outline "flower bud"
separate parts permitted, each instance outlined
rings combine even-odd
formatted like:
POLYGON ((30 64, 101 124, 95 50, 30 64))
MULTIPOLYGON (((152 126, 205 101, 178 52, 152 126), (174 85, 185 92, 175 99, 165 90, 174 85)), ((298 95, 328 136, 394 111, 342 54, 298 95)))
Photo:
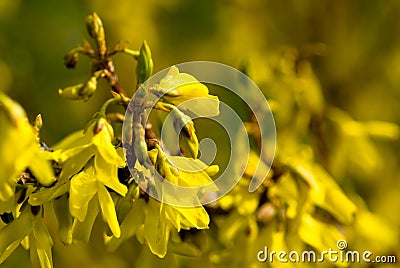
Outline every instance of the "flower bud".
POLYGON ((182 112, 177 108, 176 108, 171 111, 171 114, 174 118, 174 128, 176 132, 179 136, 179 143, 181 151, 184 156, 193 158, 197 160, 198 150, 198 140, 196 135, 194 126, 193 122, 190 117, 182 112))
POLYGON ((41 114, 38 114, 35 119, 35 128, 36 126, 39 130, 43 125, 43 120, 41 114))
POLYGON ((92 95, 95 91, 97 87, 97 78, 96 76, 92 76, 84 85, 84 83, 80 83, 76 85, 64 88, 65 89, 59 89, 58 94, 68 99, 73 100, 88 100, 92 95))
POLYGON ((186 137, 190 139, 195 131, 193 122, 190 117, 183 113, 175 109, 173 112, 175 117, 174 120, 174 127, 177 133, 183 133, 186 137))
POLYGON ((135 124, 134 127, 134 142, 133 147, 135 155, 137 159, 140 164, 147 168, 151 168, 152 166, 150 159, 149 161, 147 144, 144 137, 145 133, 145 131, 142 125, 140 124, 135 124))
POLYGON ((43 124, 43 122, 41 114, 38 114, 35 119, 34 128, 37 133, 39 133, 41 128, 42 128, 43 124))
POLYGON ((84 97, 85 101, 86 100, 91 97, 91 96, 95 91, 97 88, 97 78, 96 76, 92 76, 87 82, 81 90, 80 94, 84 97))
POLYGON ((96 135, 102 131, 104 129, 105 125, 107 122, 105 118, 102 117, 98 119, 95 124, 93 128, 93 134, 96 135))
POLYGON ((149 47, 146 41, 144 41, 140 49, 140 55, 139 53, 136 69, 136 74, 137 84, 142 84, 152 75, 153 67, 153 62, 151 56, 151 52, 149 47))
MULTIPOLYGON (((166 178, 165 163, 161 162, 162 161, 157 161, 156 164, 156 169, 161 177, 164 179, 166 178)), ((157 160, 159 159, 158 157, 157 160)))
POLYGON ((68 53, 64 56, 64 65, 69 69, 75 68, 76 65, 79 59, 79 54, 76 52, 72 51, 68 53))
POLYGON ((84 85, 83 83, 79 83, 79 84, 61 89, 58 90, 59 95, 62 96, 67 99, 74 100, 79 100, 84 99, 79 95, 80 90, 84 85))
POLYGON ((99 16, 95 13, 94 13, 91 15, 87 16, 86 21, 86 27, 89 34, 92 38, 96 40, 100 37, 103 37, 104 39, 104 29, 103 24, 99 16))
POLYGON ((134 143, 134 151, 138 161, 139 161, 140 164, 146 167, 147 167, 147 164, 149 164, 147 160, 147 145, 145 141, 143 139, 136 137, 134 143))
POLYGON ((99 54, 103 57, 106 53, 106 49, 105 38, 104 28, 101 20, 99 16, 95 13, 86 17, 86 27, 89 34, 96 42, 96 44, 99 50, 99 54))
POLYGON ((196 135, 193 131, 190 137, 183 133, 183 130, 179 135, 179 141, 180 149, 182 153, 185 157, 189 157, 195 159, 197 159, 199 147, 198 140, 196 135))

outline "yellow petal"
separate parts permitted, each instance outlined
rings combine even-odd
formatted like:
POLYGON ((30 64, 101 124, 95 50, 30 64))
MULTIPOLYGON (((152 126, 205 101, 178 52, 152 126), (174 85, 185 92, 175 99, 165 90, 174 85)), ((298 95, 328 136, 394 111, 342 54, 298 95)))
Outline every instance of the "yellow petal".
MULTIPOLYGON (((34 243, 38 258, 41 267, 46 267, 51 268, 53 267, 52 254, 51 247, 53 246, 53 242, 51 236, 44 223, 42 217, 34 217, 33 226, 33 237, 31 235, 30 238, 34 238, 29 241, 34 243)), ((31 254, 34 249, 31 247, 31 254)))
POLYGON ((344 237, 337 227, 331 224, 325 223, 317 220, 308 214, 304 214, 301 221, 298 231, 299 234, 304 243, 308 244, 320 251, 326 250, 330 248, 337 249, 337 242, 344 239, 344 237))
POLYGON ((53 170, 50 163, 45 157, 44 153, 38 150, 34 157, 33 157, 29 166, 30 169, 34 175, 37 179, 42 185, 47 186, 51 185, 55 180, 55 178, 53 170))
POLYGON ((88 207, 88 211, 84 222, 81 222, 75 218, 73 223, 72 232, 73 242, 76 242, 81 241, 86 243, 90 241, 89 240, 93 226, 99 212, 99 206, 98 201, 95 197, 89 202, 88 207))
POLYGON ((128 190, 126 186, 119 182, 118 175, 118 165, 114 163, 112 164, 107 163, 105 159, 100 156, 98 153, 95 158, 95 176, 98 181, 117 192, 119 194, 123 196, 127 193, 127 189, 128 190))
POLYGON ((168 216, 170 221, 173 221, 177 219, 181 219, 179 225, 184 229, 196 228, 197 229, 207 229, 210 221, 209 215, 206 211, 203 206, 191 208, 189 207, 174 207, 169 205, 165 205, 165 209, 169 211, 168 216))
POLYGON ((85 141, 83 139, 85 136, 83 130, 79 130, 70 134, 56 144, 52 146, 52 148, 54 151, 62 149, 63 150, 67 148, 71 148, 75 147, 88 143, 90 143, 91 137, 88 137, 88 138, 85 143, 85 141))
POLYGON ((168 90, 176 90, 181 94, 177 96, 164 95, 163 99, 179 107, 180 110, 188 110, 202 116, 215 116, 219 114, 219 102, 218 97, 209 94, 208 88, 191 75, 186 73, 179 73, 179 69, 177 67, 173 66, 164 78, 160 81, 159 88, 164 92, 168 92, 168 90))
POLYGON ((179 173, 179 179, 178 183, 180 186, 195 187, 204 186, 208 186, 207 190, 217 190, 217 189, 213 181, 208 174, 208 170, 209 166, 208 166, 198 159, 189 159, 184 157, 178 156, 171 156, 167 158, 169 159, 174 166, 178 167, 179 173))
POLYGON ((166 224, 165 212, 162 210, 160 214, 160 202, 150 198, 148 205, 148 210, 144 225, 144 237, 147 242, 150 249, 152 253, 162 258, 166 256, 167 250, 167 246, 169 238, 170 232, 168 223, 166 224))
POLYGON ((95 176, 94 168, 91 164, 81 172, 76 175, 71 179, 70 196, 70 207, 71 215, 75 217, 80 221, 83 222, 86 216, 89 202, 91 200, 98 190, 97 183, 95 176))
POLYGON ((117 165, 124 166, 125 162, 123 158, 118 154, 116 150, 112 144, 113 134, 112 127, 106 121, 103 128, 98 134, 94 135, 93 139, 93 143, 96 147, 100 155, 110 164, 114 164, 116 163, 117 165))
POLYGON ((53 199, 52 203, 53 207, 53 210, 57 220, 58 226, 58 236, 62 242, 65 246, 71 245, 72 241, 72 229, 73 219, 70 213, 69 204, 69 198, 67 194, 65 194, 60 197, 61 198, 53 199))
POLYGON ((114 236, 108 241, 107 246, 107 250, 113 251, 117 249, 121 243, 135 235, 138 229, 144 224, 145 218, 145 213, 147 209, 147 206, 144 199, 137 199, 134 203, 129 213, 125 218, 122 223, 120 227, 121 235, 118 239, 114 236))
POLYGON ((0 263, 2 263, 6 258, 8 256, 12 253, 12 249, 15 249, 15 241, 21 242, 23 238, 27 236, 31 232, 32 228, 32 219, 30 211, 27 209, 25 209, 18 218, 13 221, 1 229, 0 236, 0 263))
POLYGON ((34 156, 39 150, 39 146, 37 142, 35 133, 32 126, 29 124, 24 111, 20 105, 12 100, 6 95, 4 93, 0 92, 0 146, 0 168, 1 172, 0 177, 0 201, 6 201, 14 195, 10 185, 14 183, 19 176, 30 163, 34 156))
POLYGON ((56 198, 62 195, 67 192, 70 188, 70 183, 69 181, 65 183, 56 184, 54 187, 48 188, 41 188, 38 192, 32 193, 29 197, 29 204, 33 205, 34 206, 38 206, 48 202, 51 200, 56 198))
POLYGON ((110 194, 104 186, 100 183, 98 185, 98 198, 100 205, 104 221, 106 221, 114 236, 118 238, 119 236, 120 238, 121 233, 116 213, 114 204, 110 194))

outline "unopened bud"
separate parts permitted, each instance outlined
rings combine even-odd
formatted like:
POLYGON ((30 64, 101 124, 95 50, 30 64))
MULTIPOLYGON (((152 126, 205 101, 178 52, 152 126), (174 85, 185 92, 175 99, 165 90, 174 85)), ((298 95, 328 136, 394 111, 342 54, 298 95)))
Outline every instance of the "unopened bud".
POLYGON ((164 179, 166 178, 165 163, 161 163, 161 161, 157 161, 156 164, 156 168, 160 176, 164 179))
POLYGON ((93 134, 96 135, 101 132, 104 128, 105 127, 106 119, 102 117, 98 119, 95 124, 93 130, 93 134))
POLYGON ((185 136, 186 134, 186 137, 190 139, 194 134, 195 131, 193 122, 191 121, 190 121, 186 123, 182 129, 182 132, 185 136))
POLYGON ((137 84, 142 84, 152 75, 153 69, 153 61, 151 57, 151 52, 149 47, 146 41, 144 41, 140 49, 140 55, 139 53, 136 69, 136 74, 137 84))
POLYGON ((140 164, 146 167, 147 167, 148 164, 150 164, 148 160, 147 151, 147 146, 146 141, 140 138, 135 138, 134 145, 134 150, 136 157, 140 164))
POLYGON ((173 112, 175 116, 174 121, 174 127, 177 133, 178 133, 182 132, 186 137, 190 139, 195 131, 193 122, 190 117, 179 111, 178 113, 175 109, 173 112))
POLYGON ((97 48, 98 46, 99 53, 101 56, 105 55, 106 51, 105 36, 103 24, 99 16, 95 13, 86 17, 86 24, 87 30, 89 34, 96 42, 97 48))
POLYGON ((68 68, 70 69, 75 68, 76 65, 79 59, 79 54, 76 52, 72 51, 70 52, 64 56, 64 65, 68 68))
POLYGON ((93 39, 97 39, 99 36, 104 38, 104 28, 101 20, 99 16, 95 13, 94 13, 86 17, 86 27, 89 34, 93 39))
POLYGON ((92 76, 87 82, 85 85, 81 90, 80 94, 86 99, 90 98, 93 93, 94 93, 97 88, 97 78, 96 76, 92 76))
POLYGON ((184 156, 193 158, 197 160, 198 150, 198 140, 195 131, 194 124, 190 117, 183 113, 179 109, 175 108, 171 112, 174 117, 174 127, 179 136, 179 143, 181 151, 184 156))
POLYGON ((153 167, 150 160, 148 156, 148 150, 144 135, 145 135, 145 131, 142 125, 140 124, 135 124, 134 127, 134 142, 133 147, 135 155, 137 159, 140 164, 147 168, 149 168, 153 167))
POLYGON ((73 100, 88 100, 92 95, 95 91, 97 87, 97 77, 93 76, 84 84, 85 83, 80 83, 76 85, 64 88, 65 89, 59 89, 58 94, 68 99, 73 100))
POLYGON ((35 121, 34 126, 37 132, 39 132, 43 125, 43 122, 41 114, 38 114, 35 119, 35 121))
POLYGON ((43 120, 41 114, 38 114, 35 119, 35 128, 36 126, 39 130, 43 125, 43 120))
POLYGON ((83 99, 81 95, 79 94, 80 90, 84 85, 84 83, 79 83, 79 84, 61 89, 58 90, 59 95, 62 96, 67 99, 74 100, 79 100, 83 99))
POLYGON ((196 135, 193 131, 192 134, 190 138, 186 135, 182 133, 179 134, 179 141, 180 149, 182 153, 185 157, 189 157, 195 159, 197 159, 199 147, 198 140, 196 135))

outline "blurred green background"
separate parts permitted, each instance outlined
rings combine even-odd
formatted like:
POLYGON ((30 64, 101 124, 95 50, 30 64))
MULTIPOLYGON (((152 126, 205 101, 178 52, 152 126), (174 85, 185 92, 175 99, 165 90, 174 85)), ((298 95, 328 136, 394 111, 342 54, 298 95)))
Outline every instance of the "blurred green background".
MULTIPOLYGON (((95 110, 104 98, 96 93, 95 98, 84 104, 66 101, 58 96, 56 89, 86 80, 89 74, 88 62, 81 59, 76 70, 67 70, 63 65, 63 55, 81 42, 86 33, 83 22, 87 14, 95 10, 103 19, 109 43, 114 43, 119 40, 129 40, 132 48, 139 48, 142 40, 146 39, 152 49, 156 71, 180 62, 196 60, 217 61, 236 67, 244 60, 251 62, 255 60, 261 63, 283 46, 293 46, 299 48, 315 43, 326 44, 322 56, 313 58, 313 65, 328 101, 348 111, 357 119, 378 119, 400 122, 400 75, 400 36, 399 32, 400 18, 400 1, 389 1, 281 1, 242 0, 228 1, 196 0, 142 1, 20 1, 2 0, 0 4, 0 88, 22 103, 32 119, 38 112, 42 113, 46 126, 43 130, 44 139, 51 145, 73 129, 78 129, 95 110)), ((117 56, 116 65, 122 85, 126 88, 133 88, 134 66, 130 57, 117 56)))
MULTIPOLYGON (((84 25, 85 16, 94 11, 103 19, 107 40, 111 45, 120 40, 129 40, 132 48, 137 49, 145 38, 151 47, 156 71, 181 62, 197 60, 216 61, 237 67, 244 62, 249 63, 249 74, 259 81, 263 80, 262 68, 267 64, 269 58, 288 46, 306 50, 310 45, 318 44, 320 55, 311 58, 313 69, 321 85, 326 102, 343 109, 357 120, 384 120, 400 124, 400 1, 390 0, 385 1, 341 0, 336 1, 286 0, 282 1, 254 0, 206 0, 92 1, 86 0, 50 1, 1 0, 0 5, 0 88, 23 105, 31 120, 40 112, 43 117, 42 139, 51 145, 67 134, 82 127, 107 96, 107 92, 98 90, 92 99, 85 103, 68 101, 58 96, 58 88, 86 81, 90 74, 88 60, 82 57, 75 70, 67 70, 63 64, 63 55, 87 37, 84 25)), ((385 173, 372 174, 367 186, 360 182, 369 199, 368 204, 373 211, 377 211, 394 226, 398 226, 400 205, 398 194, 400 185, 398 171, 400 160, 397 153, 400 148, 398 141, 379 143, 378 151, 382 153, 385 173)), ((134 85, 134 65, 132 59, 122 55, 115 58, 116 67, 122 86, 131 92, 134 85)))

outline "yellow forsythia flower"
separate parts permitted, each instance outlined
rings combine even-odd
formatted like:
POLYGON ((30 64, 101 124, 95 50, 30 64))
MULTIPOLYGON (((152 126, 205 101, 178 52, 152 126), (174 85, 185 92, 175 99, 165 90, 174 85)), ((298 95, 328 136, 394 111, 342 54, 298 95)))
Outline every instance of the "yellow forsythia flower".
POLYGON ((27 168, 29 168, 40 184, 47 186, 54 182, 55 178, 49 162, 46 159, 45 154, 41 152, 39 143, 38 143, 34 129, 29 123, 24 110, 20 105, 12 100, 4 93, 0 92, 0 168, 1 172, 0 177, 0 201, 6 201, 14 195, 14 187, 22 172, 27 168))
POLYGON ((189 110, 199 115, 206 116, 215 116, 219 114, 219 100, 217 96, 210 95, 207 86, 201 83, 194 77, 186 73, 180 73, 178 67, 172 66, 165 77, 160 82, 158 86, 159 90, 166 93, 163 97, 164 100, 176 106, 181 110, 189 110), (168 92, 173 92, 173 94, 168 94, 168 92))

